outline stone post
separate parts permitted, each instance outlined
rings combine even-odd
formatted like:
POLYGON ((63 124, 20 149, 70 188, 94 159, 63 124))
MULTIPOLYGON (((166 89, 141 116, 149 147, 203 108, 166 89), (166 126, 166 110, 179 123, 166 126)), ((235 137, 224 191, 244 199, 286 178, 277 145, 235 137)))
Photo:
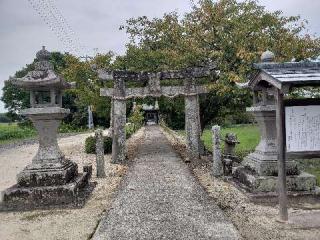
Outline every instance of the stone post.
POLYGON ((95 132, 96 144, 96 165, 97 177, 100 178, 105 178, 106 176, 105 171, 104 152, 104 144, 103 133, 101 129, 97 129, 95 132))
POLYGON ((191 158, 200 158, 200 125, 199 102, 199 98, 195 88, 194 79, 185 79, 184 83, 185 87, 185 127, 186 133, 187 149, 188 153, 191 158))
POLYGON ((212 127, 212 143, 213 161, 213 175, 216 177, 222 176, 223 174, 223 169, 222 158, 221 149, 220 130, 220 126, 215 125, 215 126, 212 127))
POLYGON ((121 163, 125 160, 126 150, 126 135, 125 131, 126 119, 126 106, 125 89, 125 85, 124 80, 119 78, 115 78, 114 82, 114 86, 113 109, 113 133, 112 156, 112 163, 121 163))

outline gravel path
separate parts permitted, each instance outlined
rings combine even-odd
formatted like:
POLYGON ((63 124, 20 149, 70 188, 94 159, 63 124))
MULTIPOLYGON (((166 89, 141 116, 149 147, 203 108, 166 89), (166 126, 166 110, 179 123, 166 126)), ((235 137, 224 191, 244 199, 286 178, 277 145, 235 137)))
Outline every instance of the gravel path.
POLYGON ((205 192, 195 179, 181 159, 174 151, 158 126, 146 127, 145 141, 140 147, 139 152, 124 181, 116 199, 111 208, 111 209, 101 221, 96 232, 92 238, 96 240, 103 239, 181 239, 185 240, 190 239, 238 239, 240 238, 236 229, 214 202, 208 198, 205 192))

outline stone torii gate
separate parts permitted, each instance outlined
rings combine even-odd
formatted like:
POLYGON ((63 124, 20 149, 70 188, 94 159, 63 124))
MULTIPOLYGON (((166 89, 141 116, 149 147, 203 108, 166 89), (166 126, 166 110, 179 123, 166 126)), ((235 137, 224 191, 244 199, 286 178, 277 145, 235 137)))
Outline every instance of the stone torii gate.
POLYGON ((176 71, 174 70, 155 73, 147 72, 117 71, 110 71, 99 69, 98 72, 99 78, 103 80, 114 80, 114 88, 104 88, 100 89, 100 96, 112 97, 111 123, 113 136, 112 159, 112 163, 122 163, 125 159, 125 145, 126 137, 125 133, 126 115, 126 100, 132 98, 143 98, 148 96, 155 97, 165 96, 171 98, 179 96, 184 96, 185 100, 185 124, 188 155, 192 158, 199 158, 200 154, 200 135, 201 131, 199 109, 199 94, 206 94, 208 91, 204 85, 196 85, 196 79, 212 76, 214 72, 212 68, 200 67, 202 68, 192 68, 176 71), (185 86, 160 86, 160 80, 169 80, 172 79, 183 79, 185 86), (131 81, 143 83, 146 87, 134 88, 125 88, 125 81, 131 81))

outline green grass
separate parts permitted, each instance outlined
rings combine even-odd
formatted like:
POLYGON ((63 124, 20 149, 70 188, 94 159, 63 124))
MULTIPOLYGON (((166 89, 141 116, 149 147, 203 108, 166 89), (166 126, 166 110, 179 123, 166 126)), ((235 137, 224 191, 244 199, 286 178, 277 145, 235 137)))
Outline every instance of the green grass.
POLYGON ((25 139, 33 137, 36 135, 36 131, 34 129, 26 127, 21 128, 16 124, 15 123, 11 124, 4 123, 0 123, 0 144, 8 143, 9 142, 19 139, 25 139))
MULTIPOLYGON (((13 142, 17 140, 28 139, 33 138, 37 136, 37 133, 35 129, 31 127, 23 127, 19 126, 15 123, 7 124, 9 123, 0 123, 0 144, 4 144, 13 142)), ((59 133, 78 133, 88 131, 88 129, 84 128, 77 128, 67 124, 61 124, 59 128, 59 133)))
MULTIPOLYGON (((224 139, 226 134, 229 133, 235 133, 239 139, 237 140, 241 142, 236 147, 236 153, 239 157, 243 158, 245 156, 250 152, 253 152, 255 148, 259 142, 260 138, 260 133, 258 127, 255 125, 238 125, 233 127, 223 128, 221 130, 221 138, 224 139)), ((211 151, 212 149, 212 133, 211 129, 205 129, 201 138, 204 142, 205 145, 207 149, 211 151)), ((224 143, 222 140, 222 147, 224 147, 224 143)))
MULTIPOLYGON (((236 153, 239 157, 243 158, 245 156, 250 152, 253 152, 258 143, 259 143, 260 135, 258 127, 255 125, 238 125, 233 127, 223 128, 221 130, 221 138, 224 139, 226 133, 231 133, 231 132, 236 134, 238 138, 238 141, 240 141, 240 145, 239 143, 236 148, 236 153)), ((211 151, 212 149, 212 133, 211 129, 205 129, 201 138, 204 142, 206 148, 211 151)), ((186 133, 182 130, 181 130, 177 132, 183 135, 186 133)), ((222 149, 224 146, 223 141, 222 142, 222 149)))

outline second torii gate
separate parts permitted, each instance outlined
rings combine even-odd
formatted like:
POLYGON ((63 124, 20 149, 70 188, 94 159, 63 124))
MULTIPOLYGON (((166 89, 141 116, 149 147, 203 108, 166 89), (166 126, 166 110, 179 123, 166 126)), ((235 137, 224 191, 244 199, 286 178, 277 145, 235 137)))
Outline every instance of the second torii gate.
POLYGON ((103 80, 114 80, 114 88, 104 88, 100 89, 100 96, 106 96, 112 98, 111 122, 113 138, 112 153, 112 163, 120 163, 125 160, 126 140, 125 128, 126 122, 126 100, 132 98, 143 98, 149 96, 156 97, 165 96, 171 98, 179 96, 184 96, 185 100, 185 122, 187 151, 191 158, 199 158, 200 154, 200 138, 201 130, 199 108, 199 94, 206 94, 208 91, 204 85, 196 85, 195 78, 202 78, 212 76, 214 72, 212 68, 190 68, 178 71, 165 71, 156 73, 144 72, 120 71, 116 71, 98 70, 99 78, 103 80), (160 86, 160 80, 183 79, 185 86, 160 86), (146 84, 146 87, 134 88, 125 88, 125 81, 132 81, 146 84))

